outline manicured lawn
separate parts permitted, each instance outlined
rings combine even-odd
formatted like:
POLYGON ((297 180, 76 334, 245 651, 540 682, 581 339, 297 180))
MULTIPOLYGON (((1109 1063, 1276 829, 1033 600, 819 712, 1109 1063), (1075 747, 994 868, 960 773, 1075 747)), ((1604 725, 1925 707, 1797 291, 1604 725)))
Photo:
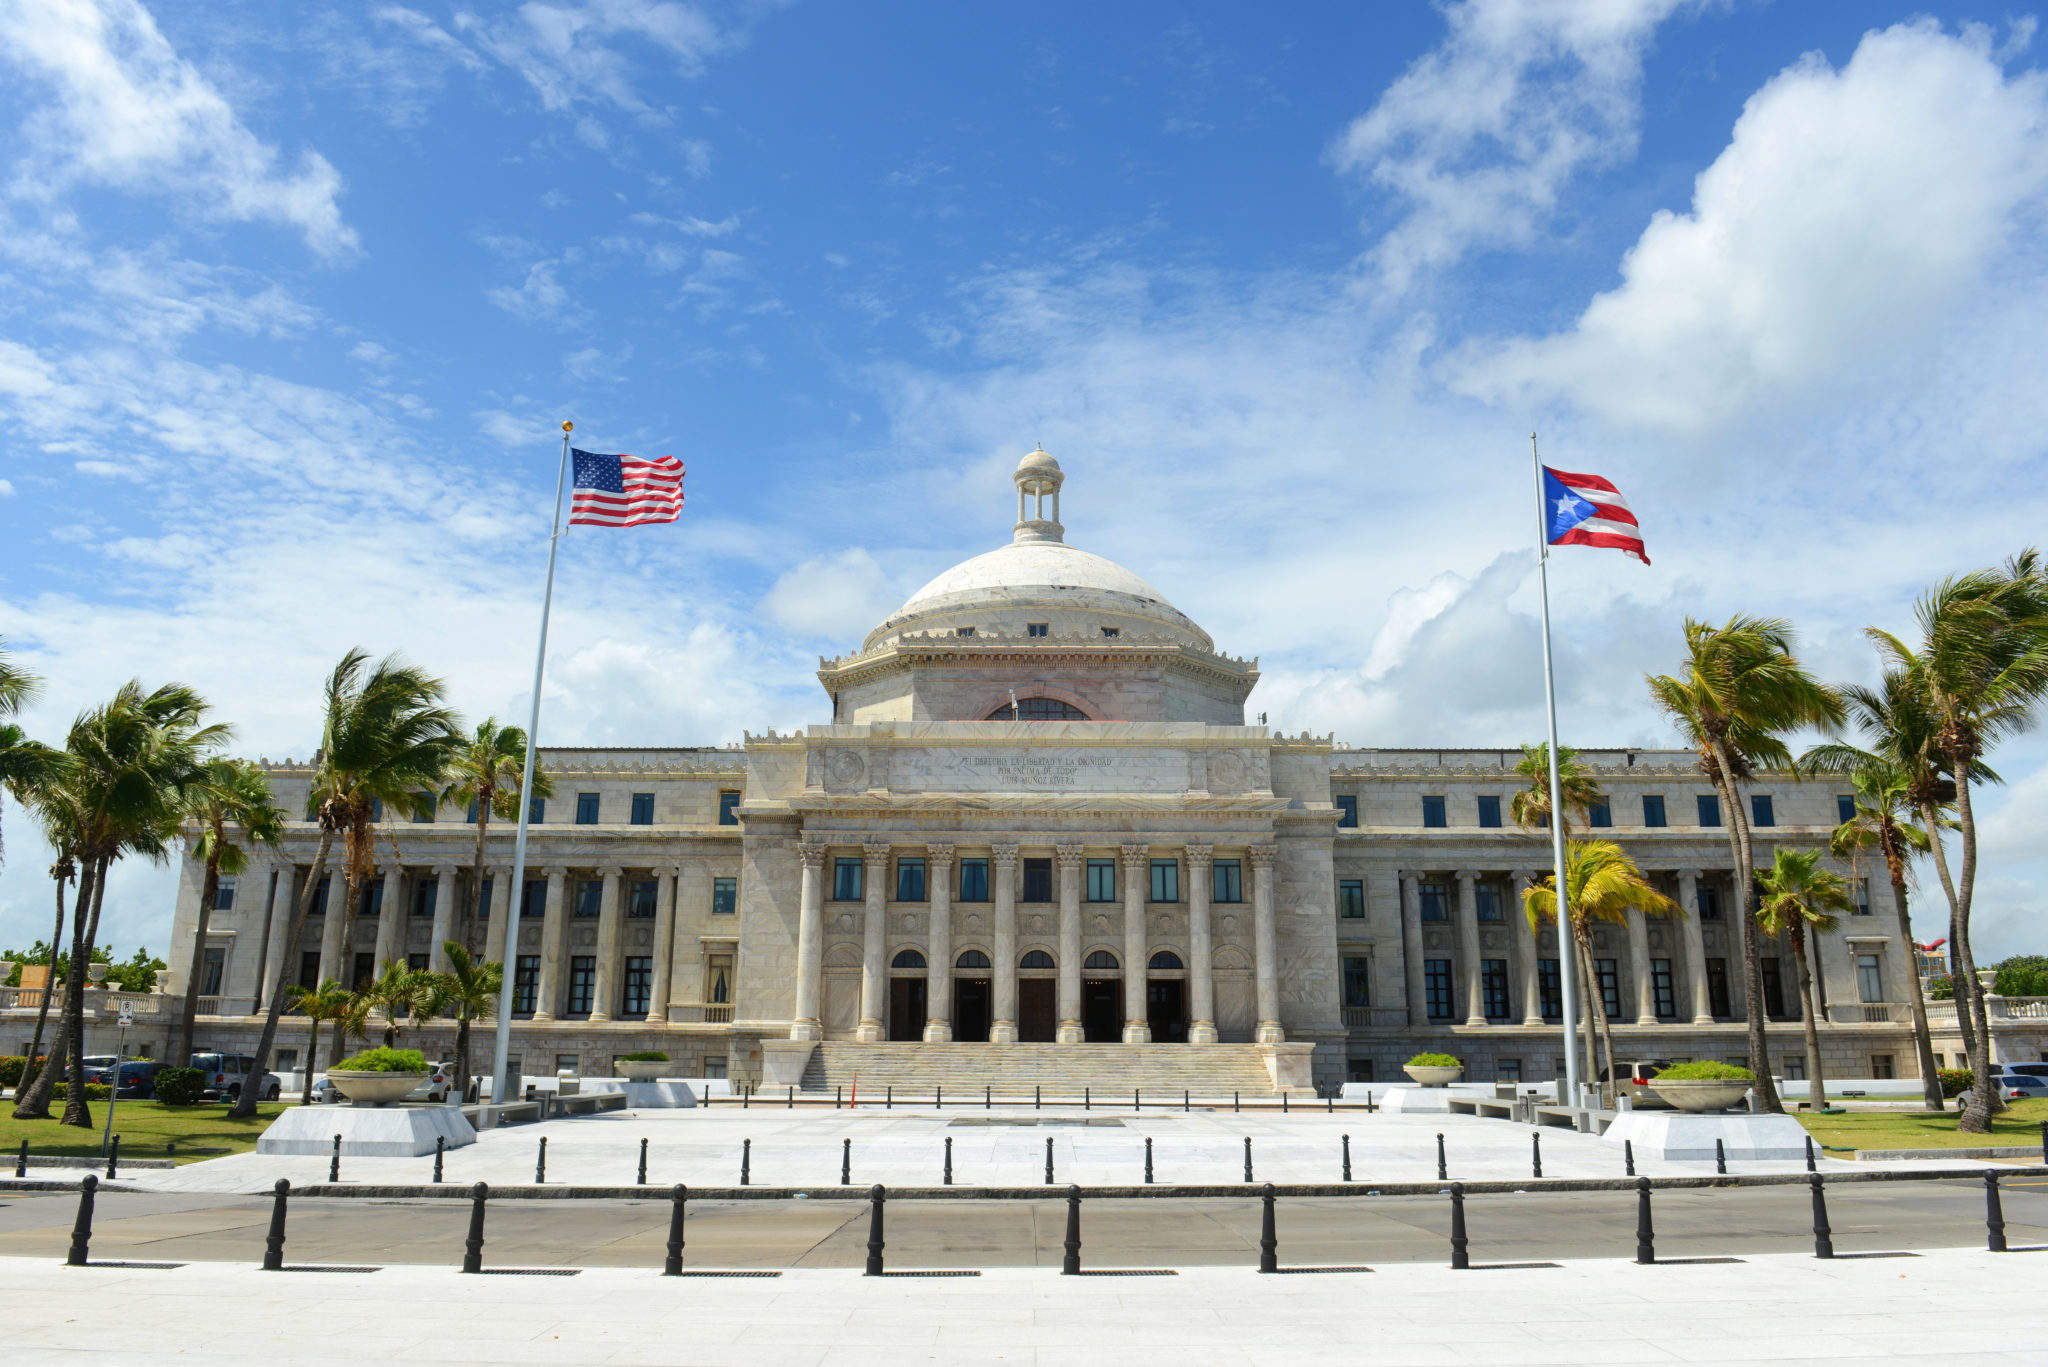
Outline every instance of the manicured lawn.
POLYGON ((1832 1148, 1885 1150, 1957 1147, 2039 1146, 2042 1122, 2048 1119, 2048 1099, 2030 1099, 2011 1103, 2011 1108, 1994 1119, 1991 1135, 1961 1134, 1956 1127, 1960 1115, 1952 1110, 1939 1114, 1928 1112, 1852 1112, 1833 1116, 1796 1113, 1817 1142, 1832 1148))
MULTIPOLYGON (((290 1103, 259 1103, 257 1116, 248 1120, 229 1119, 226 1105, 204 1104, 172 1108, 153 1101, 121 1100, 115 1110, 114 1131, 120 1135, 122 1158, 172 1158, 180 1164, 253 1150, 264 1129, 290 1103)), ((25 1138, 32 1154, 97 1157, 101 1151, 101 1133, 106 1120, 106 1102, 92 1102, 93 1130, 61 1126, 54 1117, 61 1114, 62 1102, 52 1101, 53 1118, 45 1121, 14 1121, 0 1110, 0 1169, 11 1176, 13 1158, 25 1138)))

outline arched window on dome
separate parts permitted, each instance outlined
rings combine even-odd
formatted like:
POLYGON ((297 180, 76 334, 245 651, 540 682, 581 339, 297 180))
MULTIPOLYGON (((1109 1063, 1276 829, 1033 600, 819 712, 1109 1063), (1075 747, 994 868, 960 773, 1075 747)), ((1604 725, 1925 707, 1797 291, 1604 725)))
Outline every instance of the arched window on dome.
POLYGON ((1057 967, 1052 955, 1041 949, 1034 949, 1023 955, 1019 964, 1020 969, 1029 970, 1051 970, 1057 967))
POLYGON ((1017 700, 1014 718, 1011 705, 1006 702, 991 712, 986 719, 993 721, 1077 721, 1090 719, 1087 713, 1061 699, 1045 697, 1028 697, 1017 700))
POLYGON ((1184 969, 1185 965, 1178 955, 1171 951, 1161 950, 1151 956, 1148 967, 1153 970, 1171 971, 1184 969))
POLYGON ((895 956, 891 965, 893 969, 913 970, 927 968, 926 961, 922 953, 914 949, 904 949, 895 956))
POLYGON ((956 967, 963 969, 987 969, 991 967, 991 962, 987 954, 981 950, 970 949, 961 953, 956 960, 956 967))
POLYGON ((1084 961, 1084 968, 1090 970, 1116 970, 1120 966, 1114 954, 1106 950, 1098 950, 1089 954, 1084 961))

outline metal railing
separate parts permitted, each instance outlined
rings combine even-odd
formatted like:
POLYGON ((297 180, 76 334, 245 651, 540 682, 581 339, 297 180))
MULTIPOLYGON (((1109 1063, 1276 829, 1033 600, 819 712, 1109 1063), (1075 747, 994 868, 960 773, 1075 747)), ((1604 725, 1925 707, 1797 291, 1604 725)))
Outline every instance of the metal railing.
POLYGON ((729 1024, 733 1020, 734 1008, 731 1004, 693 1003, 671 1003, 669 1010, 670 1023, 689 1024, 729 1024))

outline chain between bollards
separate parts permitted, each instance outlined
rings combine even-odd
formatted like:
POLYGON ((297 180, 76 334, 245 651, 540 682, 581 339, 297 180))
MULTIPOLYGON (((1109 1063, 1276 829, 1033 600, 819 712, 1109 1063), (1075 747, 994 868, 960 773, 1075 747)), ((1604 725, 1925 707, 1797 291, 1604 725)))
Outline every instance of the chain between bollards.
POLYGON ((261 1264, 264 1271, 281 1271, 283 1267, 283 1251, 286 1240, 287 1205, 290 1183, 287 1178, 278 1178, 274 1185, 274 1202, 266 1239, 266 1250, 261 1264))
POLYGON ((1278 1273, 1275 1209, 1275 1190, 1273 1184, 1269 1182, 1262 1187, 1262 1219, 1261 1223, 1259 1273, 1278 1273))
POLYGON ((1081 1271, 1080 1258, 1081 1241, 1080 1228, 1081 1193, 1078 1185, 1069 1185, 1067 1200, 1067 1221, 1062 1269, 1062 1275, 1079 1275, 1081 1271))
POLYGON ((546 1153, 547 1137, 542 1135, 539 1139, 534 1182, 538 1185, 545 1183, 546 1153))
POLYGON ((1450 1239, 1452 1251, 1451 1266, 1456 1271, 1470 1268, 1463 1188, 1461 1183, 1454 1183, 1449 1187, 1451 1202, 1451 1228, 1450 1239))
POLYGON ((952 1137, 947 1136, 944 1141, 943 1185, 953 1185, 953 1163, 952 1159, 953 1141, 952 1137))
POLYGON ((750 1185, 751 1138, 744 1138, 743 1142, 742 1159, 739 1177, 739 1184, 743 1186, 750 1185))
POLYGON ((686 1205, 688 1193, 686 1184, 678 1183, 672 1187, 672 1204, 663 1275, 668 1276, 678 1276, 682 1273, 685 1236, 686 1205))
POLYGON ((1813 1220, 1814 1250, 1816 1258, 1833 1259, 1834 1253, 1823 1188, 1824 1177, 1817 1173, 1809 1173, 1813 1220))
POLYGON ((1153 1138, 1148 1135, 1145 1140, 1144 1180, 1145 1184, 1154 1184, 1153 1151, 1153 1138))
POLYGON ((1049 1135, 1045 1141, 1045 1171, 1044 1180, 1045 1184, 1050 1185, 1054 1183, 1054 1139, 1049 1135))
POLYGON ((1727 1171, 1725 1145, 1722 1138, 1717 1137, 1715 1141, 1717 1175, 1726 1175, 1727 1171))
POLYGON ((1247 1135, 1244 1139, 1244 1182, 1250 1184, 1255 1180, 1254 1176, 1252 1156, 1252 1139, 1247 1135))
POLYGON ((1540 1131, 1532 1131, 1532 1177, 1539 1179, 1543 1177, 1542 1163, 1540 1147, 1540 1131))
POLYGON ((1652 1264, 1656 1261, 1654 1243, 1651 1185, 1648 1177, 1638 1177, 1636 1183, 1638 1202, 1638 1214, 1636 1260, 1637 1264, 1652 1264))
POLYGON ((1352 1181, 1352 1170, 1349 1136, 1347 1132, 1342 1137, 1342 1181, 1348 1183, 1352 1181))
POLYGON ((850 1163, 851 1141, 850 1137, 844 1139, 842 1143, 842 1166, 840 1178, 840 1185, 850 1185, 850 1163))
POLYGON ((636 1185, 647 1185, 648 1151, 649 1140, 643 1136, 640 1142, 636 1185))
POLYGON ((437 1135, 434 1164, 432 1172, 432 1182, 439 1185, 443 1182, 446 1135, 437 1135))
POLYGON ((95 1196, 99 1181, 97 1175, 89 1173, 81 1179, 79 1204, 70 1243, 67 1266, 88 1266, 95 1196))
POLYGON ((884 1185, 876 1184, 870 1188, 871 1216, 864 1276, 881 1276, 884 1272, 884 1205, 886 1197, 884 1185))
POLYGON ((482 1257, 486 1211, 489 1188, 486 1182, 477 1182, 472 1189, 472 1209, 461 1272, 468 1274, 478 1274, 482 1272, 482 1257))
POLYGON ((1447 1163, 1444 1136, 1440 1131, 1436 1136, 1437 1156, 1437 1180, 1447 1180, 1447 1163))
POLYGON ((2008 1250, 1999 1186, 1999 1178, 1997 1172, 1987 1171, 1984 1175, 1986 1194, 1987 1251, 2004 1252, 2008 1250))

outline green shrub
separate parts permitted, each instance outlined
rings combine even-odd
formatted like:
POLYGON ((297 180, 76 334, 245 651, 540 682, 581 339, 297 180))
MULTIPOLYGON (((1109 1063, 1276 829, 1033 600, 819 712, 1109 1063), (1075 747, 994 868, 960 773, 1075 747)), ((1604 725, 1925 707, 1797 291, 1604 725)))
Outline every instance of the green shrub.
POLYGON ((1974 1084, 1974 1073, 1966 1069, 1940 1069, 1938 1074, 1943 1096, 1947 1098, 1953 1098, 1971 1089, 1974 1084))
POLYGON ((1954 984, 1952 979, 1944 977, 1936 980, 1929 984, 1926 995, 1929 1000, 1952 1000, 1955 996, 1954 984))
POLYGON ((2021 955, 2005 959, 1995 965, 1995 976, 1992 990, 2001 995, 2011 997, 2033 997, 2048 996, 2048 957, 2037 955, 2021 955))
MULTIPOLYGON (((21 1056, 0 1056, 0 1087, 16 1087, 20 1085, 27 1060, 21 1056)), ((43 1060, 38 1059, 39 1066, 43 1060)))
POLYGON ((420 1051, 379 1047, 366 1050, 329 1067, 331 1071, 345 1071, 405 1073, 426 1073, 429 1065, 420 1051))
POLYGON ((1440 1053, 1419 1053, 1408 1060, 1406 1066, 1415 1067, 1462 1067, 1461 1060, 1451 1055, 1440 1053))
POLYGON ((669 1061, 670 1057, 666 1052, 655 1050, 648 1050, 618 1055, 617 1059, 621 1061, 636 1062, 669 1061))
POLYGON ((1747 1068, 1711 1060, 1698 1060, 1669 1067, 1657 1073, 1655 1080, 1687 1081, 1699 1080, 1754 1081, 1754 1074, 1747 1068))
MULTIPOLYGON (((86 1100, 91 1101, 107 1100, 112 1093, 109 1084, 87 1082, 85 1090, 86 1100)), ((56 1099, 62 1100, 68 1098, 68 1083, 59 1082, 54 1085, 52 1096, 56 1099)))
POLYGON ((200 1101, 206 1078, 205 1070, 189 1067, 173 1067, 159 1070, 155 1077, 155 1099, 167 1105, 180 1106, 195 1104, 200 1101))

